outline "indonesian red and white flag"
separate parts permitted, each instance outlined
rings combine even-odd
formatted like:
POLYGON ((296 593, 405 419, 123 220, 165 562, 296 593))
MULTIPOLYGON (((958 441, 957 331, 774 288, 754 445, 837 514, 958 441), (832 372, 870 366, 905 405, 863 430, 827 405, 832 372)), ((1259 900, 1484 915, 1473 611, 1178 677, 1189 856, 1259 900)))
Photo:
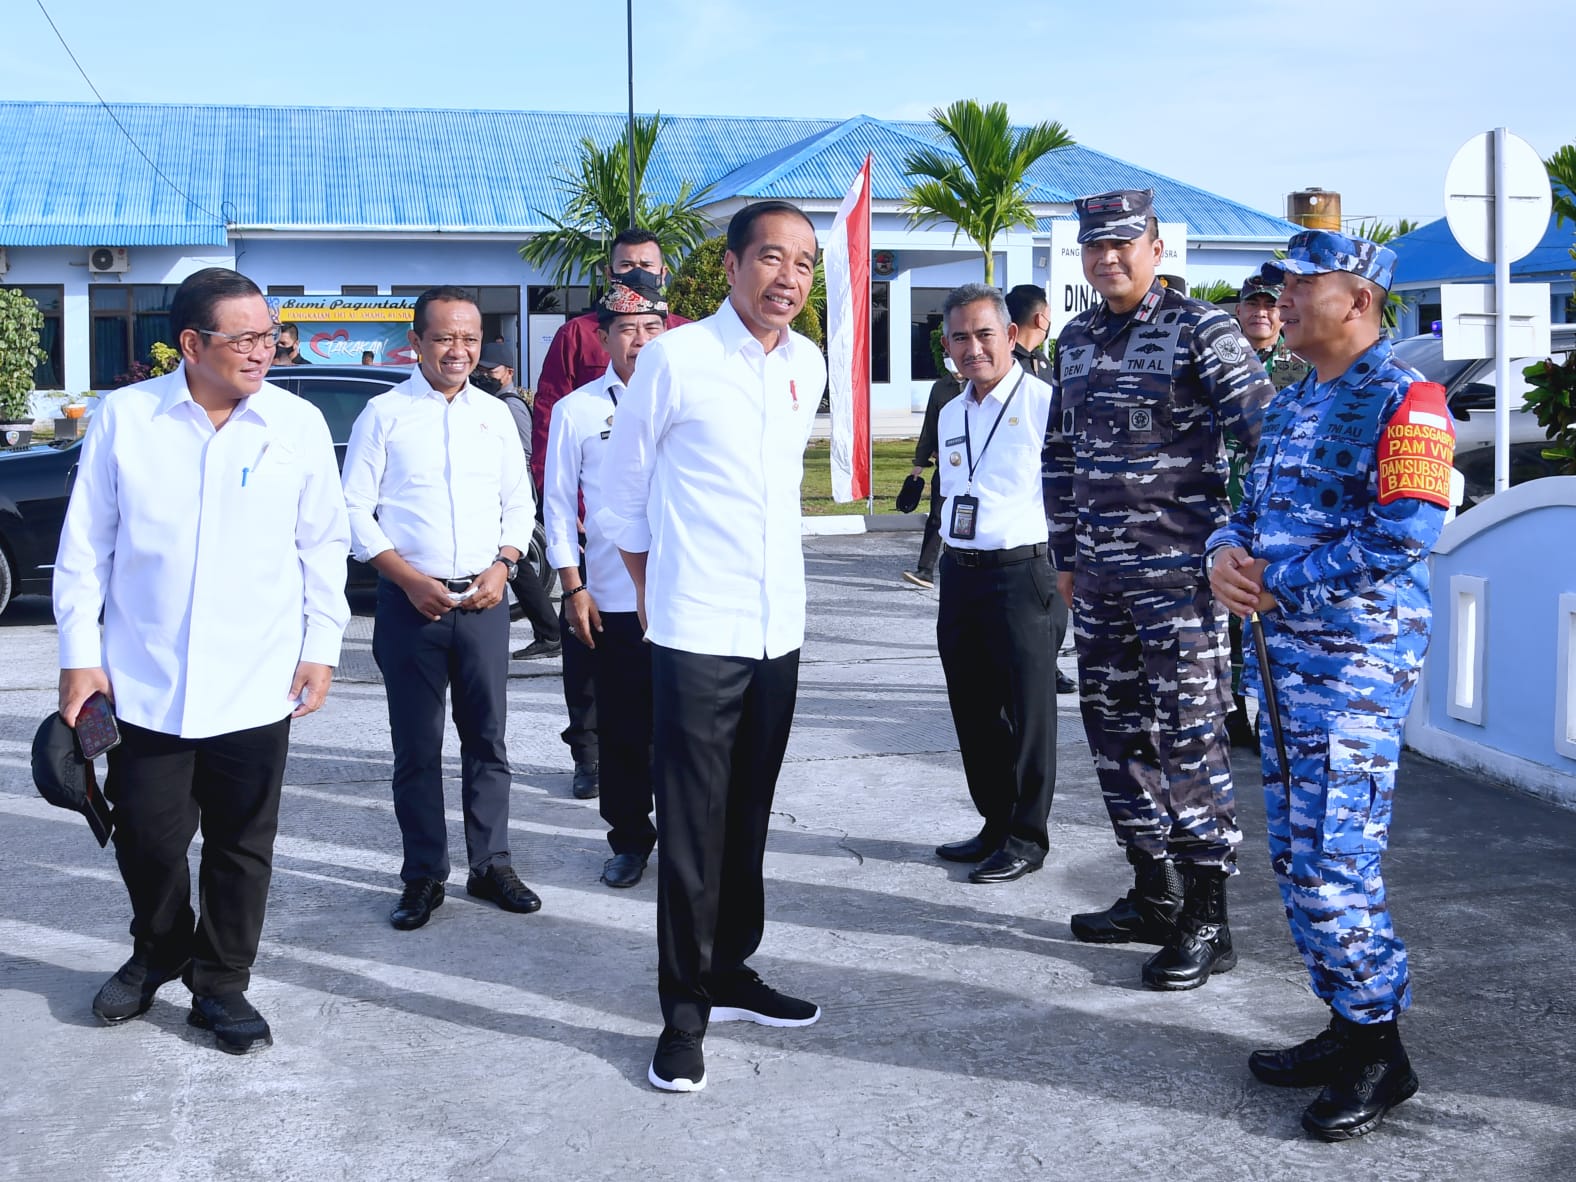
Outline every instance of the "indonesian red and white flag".
POLYGON ((824 251, 828 323, 827 343, 829 396, 831 419, 830 463, 833 500, 844 503, 869 497, 871 488, 870 401, 871 292, 870 287, 870 159, 869 155, 841 204, 824 251))

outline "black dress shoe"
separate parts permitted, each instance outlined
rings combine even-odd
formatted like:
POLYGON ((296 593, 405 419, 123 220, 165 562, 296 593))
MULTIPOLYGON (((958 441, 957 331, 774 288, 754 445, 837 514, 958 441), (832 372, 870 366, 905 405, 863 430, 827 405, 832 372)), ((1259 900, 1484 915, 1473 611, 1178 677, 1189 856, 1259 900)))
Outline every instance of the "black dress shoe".
POLYGON ((467 881, 467 892, 474 897, 494 902, 503 910, 524 914, 533 913, 541 908, 541 899, 521 881, 511 866, 493 864, 480 874, 472 872, 467 881))
POLYGON ((936 855, 944 860, 962 863, 981 862, 999 849, 1001 844, 998 839, 988 838, 983 831, 971 838, 938 846, 935 851, 936 855))
POLYGON ((427 924, 433 910, 442 905, 444 898, 444 884, 437 879, 421 878, 405 884, 399 902, 390 915, 390 921, 393 927, 399 930, 413 930, 427 924))
POLYGON ((616 855, 605 863, 602 875, 602 881, 612 888, 630 888, 639 883, 647 864, 647 858, 630 853, 616 855))
POLYGON ((248 1001, 242 991, 216 995, 194 995, 188 1023, 194 1027, 212 1031, 219 1049, 231 1054, 242 1055, 257 1052, 273 1044, 268 1024, 248 1001))
POLYGON ((970 882, 978 884, 999 883, 1013 881, 1041 868, 1042 862, 1012 855, 1000 849, 980 863, 968 876, 970 882))
POLYGON ((189 960, 165 972, 157 972, 131 958, 99 990, 92 1003, 93 1012, 103 1023, 116 1025, 144 1014, 151 1006, 158 989, 170 981, 180 977, 189 960))
POLYGON ((599 761, 576 762, 572 785, 572 795, 577 799, 593 799, 599 796, 599 761))
POLYGON ((1058 670, 1055 681, 1056 691, 1057 694, 1071 694, 1077 691, 1077 684, 1070 677, 1058 670))

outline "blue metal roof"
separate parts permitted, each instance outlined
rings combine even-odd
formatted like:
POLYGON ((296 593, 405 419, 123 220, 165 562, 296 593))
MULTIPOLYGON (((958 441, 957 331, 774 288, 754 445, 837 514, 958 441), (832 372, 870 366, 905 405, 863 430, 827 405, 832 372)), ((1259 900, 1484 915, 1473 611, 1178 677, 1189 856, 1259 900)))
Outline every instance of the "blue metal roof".
MULTIPOLYGON (((243 228, 523 234, 547 228, 541 211, 557 214, 563 205, 562 174, 578 157, 580 139, 611 144, 624 129, 623 115, 604 113, 118 104, 112 110, 132 139, 96 104, 0 102, 0 157, 10 165, 0 177, 0 245, 223 245, 227 225, 243 228)), ((839 200, 867 152, 874 156, 872 191, 876 200, 900 200, 907 185, 901 162, 917 147, 938 142, 939 131, 929 122, 693 116, 669 116, 647 171, 646 188, 659 197, 671 197, 686 180, 696 189, 715 183, 712 199, 774 197, 839 200)), ((1284 239, 1296 229, 1282 220, 1077 145, 1051 154, 1030 171, 1031 201, 1065 203, 1079 194, 1120 187, 1154 187, 1160 217, 1188 222, 1190 234, 1208 238, 1284 239)))
MULTIPOLYGON (((1461 280, 1492 280, 1493 265, 1473 258, 1456 242, 1446 220, 1440 218, 1388 243, 1397 254, 1396 285, 1409 287, 1434 285, 1461 280)), ((1575 265, 1570 252, 1576 241, 1576 227, 1568 222, 1561 227, 1552 215, 1545 233, 1534 250, 1510 266, 1513 278, 1567 281, 1575 265)))

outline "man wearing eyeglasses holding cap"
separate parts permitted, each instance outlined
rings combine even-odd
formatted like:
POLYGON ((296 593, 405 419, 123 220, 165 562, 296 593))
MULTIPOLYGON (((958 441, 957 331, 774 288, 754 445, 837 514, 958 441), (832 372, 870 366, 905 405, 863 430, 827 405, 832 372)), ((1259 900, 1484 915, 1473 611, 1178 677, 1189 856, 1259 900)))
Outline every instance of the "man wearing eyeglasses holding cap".
POLYGON ((351 430, 342 479, 355 554, 379 571, 373 652, 385 681, 394 756, 392 792, 403 843, 402 895, 389 920, 397 930, 420 928, 443 901, 449 866, 442 765, 445 700, 450 693, 461 746, 463 811, 469 866, 468 893, 512 912, 533 913, 542 903, 512 869, 508 837, 510 774, 505 738, 509 616, 503 593, 531 539, 536 513, 523 449, 511 415, 501 401, 469 384, 482 346, 480 311, 469 291, 438 286, 417 298, 409 340, 420 361, 409 379, 369 402, 351 430))
POLYGON ((172 298, 169 323, 182 360, 175 372, 116 391, 89 423, 56 560, 53 591, 60 646, 60 715, 72 727, 94 691, 112 699, 121 741, 110 753, 105 795, 114 807, 116 858, 132 904, 133 955, 100 990, 91 1008, 104 1024, 118 1024, 146 1013, 161 985, 180 977, 193 993, 189 1024, 212 1031, 221 1050, 241 1055, 271 1045, 270 1027, 245 998, 264 917, 291 720, 317 710, 325 701, 349 612, 344 593, 349 534, 330 433, 318 409, 264 380, 280 333, 256 284, 232 270, 211 267, 186 278, 172 298), (193 913, 187 856, 198 825, 202 825, 200 914, 193 913))

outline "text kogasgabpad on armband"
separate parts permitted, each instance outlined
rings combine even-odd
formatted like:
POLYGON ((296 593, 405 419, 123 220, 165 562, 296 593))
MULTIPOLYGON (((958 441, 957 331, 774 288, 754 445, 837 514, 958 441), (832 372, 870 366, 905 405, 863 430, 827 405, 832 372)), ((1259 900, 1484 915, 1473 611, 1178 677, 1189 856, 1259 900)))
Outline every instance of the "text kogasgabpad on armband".
POLYGON ((1455 438, 1454 428, 1447 409, 1444 386, 1429 382, 1413 382, 1398 409, 1381 434, 1378 450, 1378 500, 1382 506, 1403 498, 1419 499, 1448 509, 1451 503, 1450 488, 1455 438))

